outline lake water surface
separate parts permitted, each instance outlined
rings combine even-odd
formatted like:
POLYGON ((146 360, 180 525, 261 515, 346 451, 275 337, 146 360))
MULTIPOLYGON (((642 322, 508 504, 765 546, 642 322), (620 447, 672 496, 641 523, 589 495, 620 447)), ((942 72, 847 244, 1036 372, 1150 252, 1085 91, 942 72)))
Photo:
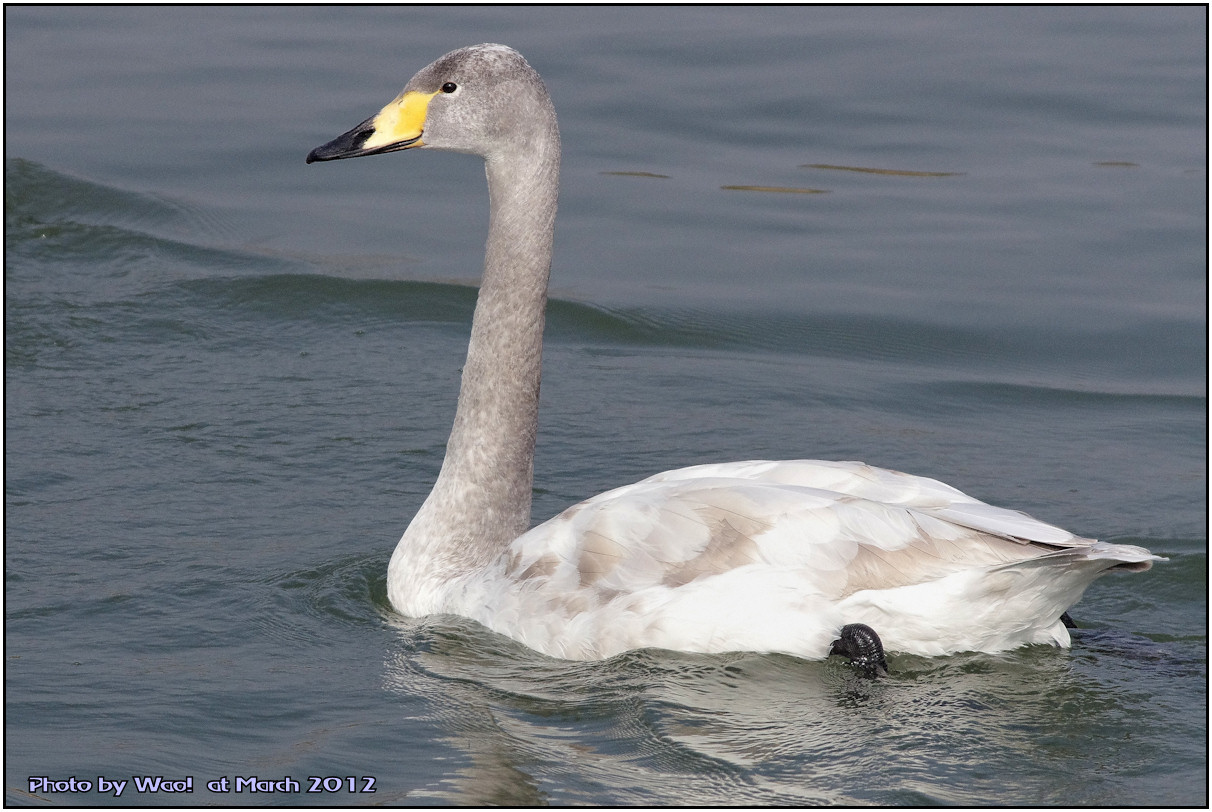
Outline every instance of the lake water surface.
POLYGON ((1207 804, 1206 10, 1202 7, 1034 8, 212 8, 6 7, 5 320, 6 803, 13 804, 931 804, 1207 804), (1170 559, 1144 575, 1104 577, 1075 609, 1074 647, 928 659, 894 656, 889 679, 865 682, 844 664, 748 653, 706 657, 646 649, 594 664, 553 661, 459 618, 402 619, 385 601, 386 560, 439 470, 455 400, 488 219, 482 165, 470 156, 417 152, 305 167, 306 152, 378 111, 417 70, 452 48, 486 40, 516 46, 544 76, 561 117, 564 161, 536 467, 535 522, 598 492, 683 464, 761 458, 855 459, 928 476, 1091 537, 1145 546, 1170 559), (187 781, 184 793, 134 786, 133 776, 187 781), (75 794, 36 780, 92 782, 75 794))

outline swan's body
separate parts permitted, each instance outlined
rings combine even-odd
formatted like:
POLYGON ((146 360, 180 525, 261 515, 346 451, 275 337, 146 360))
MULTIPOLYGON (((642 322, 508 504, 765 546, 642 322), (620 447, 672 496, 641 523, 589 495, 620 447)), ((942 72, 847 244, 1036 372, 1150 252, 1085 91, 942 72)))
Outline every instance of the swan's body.
POLYGON ((454 424, 439 478, 394 551, 388 570, 388 599, 405 616, 451 613, 469 617, 551 656, 590 660, 645 646, 707 653, 735 650, 779 651, 811 659, 825 658, 843 625, 866 624, 876 630, 890 650, 933 656, 966 650, 999 651, 1031 643, 1070 644, 1061 616, 1097 576, 1110 569, 1145 570, 1157 559, 1143 548, 1090 541, 1017 512, 989 506, 936 481, 850 462, 743 462, 673 470, 590 499, 528 531, 544 314, 558 186, 560 147, 554 110, 540 78, 519 54, 503 45, 480 45, 453 51, 422 70, 382 112, 308 155, 309 162, 414 148, 448 149, 481 155, 486 163, 491 210, 485 265, 454 424))

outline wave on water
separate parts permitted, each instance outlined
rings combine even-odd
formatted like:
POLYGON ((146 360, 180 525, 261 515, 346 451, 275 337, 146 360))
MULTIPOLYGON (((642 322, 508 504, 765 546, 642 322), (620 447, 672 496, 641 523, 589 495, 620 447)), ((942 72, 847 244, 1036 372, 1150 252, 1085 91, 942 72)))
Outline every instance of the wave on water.
MULTIPOLYGON (((130 191, 76 177, 20 158, 6 160, 6 234, 9 324, 18 330, 47 306, 76 308, 75 318, 108 318, 130 324, 179 311, 182 306, 209 312, 208 323, 240 316, 273 323, 301 321, 375 323, 469 324, 476 301, 474 282, 382 277, 388 272, 407 276, 408 257, 294 255, 262 247, 236 244, 220 214, 156 194, 130 191)), ((549 342, 607 347, 647 347, 697 351, 779 354, 956 369, 980 382, 1015 389, 1006 396, 1020 398, 1023 385, 1039 396, 1101 393, 1204 398, 1181 385, 1165 383, 1190 377, 1165 359, 1202 354, 1196 346, 1176 354, 1174 344, 1193 329, 1176 336, 1173 323, 1114 326, 1099 331, 1010 329, 931 322, 867 313, 740 309, 726 300, 700 307, 642 303, 607 306, 555 296, 549 300, 546 333, 549 342), (1063 369, 1106 362, 1108 357, 1139 366, 1140 383, 1065 385, 1063 369), (1022 380, 1027 371, 1040 374, 1040 385, 1022 380)), ((40 336, 50 328, 44 325, 32 331, 40 336)), ((1096 372, 1094 381, 1114 377, 1096 372)))

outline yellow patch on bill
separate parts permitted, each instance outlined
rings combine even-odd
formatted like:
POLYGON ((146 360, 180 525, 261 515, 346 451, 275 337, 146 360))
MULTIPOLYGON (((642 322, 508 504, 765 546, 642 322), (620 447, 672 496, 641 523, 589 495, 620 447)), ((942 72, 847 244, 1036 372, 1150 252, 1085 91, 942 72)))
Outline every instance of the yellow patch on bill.
POLYGON ((402 95, 382 109, 373 122, 375 131, 362 146, 366 149, 372 149, 410 141, 417 141, 416 146, 423 145, 417 140, 422 135, 428 104, 437 92, 428 94, 412 91, 402 95))

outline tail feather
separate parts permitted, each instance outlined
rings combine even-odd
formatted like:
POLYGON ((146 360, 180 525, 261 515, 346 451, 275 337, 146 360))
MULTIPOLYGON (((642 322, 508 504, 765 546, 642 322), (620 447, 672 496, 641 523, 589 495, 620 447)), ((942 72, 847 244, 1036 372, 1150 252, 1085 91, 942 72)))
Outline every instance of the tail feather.
POLYGON ((1113 569, 1131 572, 1141 572, 1150 570, 1154 561, 1167 561, 1164 557, 1155 555, 1146 549, 1139 546, 1115 544, 1098 541, 1092 541, 1084 545, 1055 549, 1030 559, 998 566, 992 569, 1028 568, 1039 566, 1075 565, 1085 562, 1106 562, 1101 566, 1096 567, 1099 573, 1113 569))

